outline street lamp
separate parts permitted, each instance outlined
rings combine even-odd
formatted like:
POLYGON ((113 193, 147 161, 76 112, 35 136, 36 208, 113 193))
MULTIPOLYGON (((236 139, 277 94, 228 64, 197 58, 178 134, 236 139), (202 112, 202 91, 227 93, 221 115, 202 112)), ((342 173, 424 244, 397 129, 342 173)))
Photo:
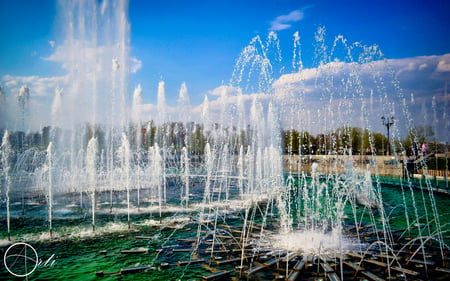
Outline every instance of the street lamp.
POLYGON ((386 126, 387 130, 387 135, 388 145, 387 143, 388 151, 388 155, 390 155, 390 128, 394 123, 395 118, 393 116, 387 117, 382 116, 381 118, 382 122, 383 125, 386 126))

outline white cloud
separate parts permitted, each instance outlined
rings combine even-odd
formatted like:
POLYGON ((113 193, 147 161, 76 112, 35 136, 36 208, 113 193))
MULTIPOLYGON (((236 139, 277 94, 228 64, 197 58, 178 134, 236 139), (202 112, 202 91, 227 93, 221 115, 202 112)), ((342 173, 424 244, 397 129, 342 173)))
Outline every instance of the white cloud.
POLYGON ((446 54, 439 56, 423 56, 400 59, 393 59, 374 61, 365 64, 338 62, 331 62, 320 66, 316 68, 306 68, 296 73, 286 74, 277 79, 273 84, 273 88, 281 88, 296 84, 309 85, 312 81, 317 85, 319 78, 333 79, 334 83, 343 83, 343 78, 352 73, 357 75, 362 82, 376 79, 373 77, 380 76, 387 81, 392 80, 392 74, 400 83, 402 88, 414 90, 413 85, 432 82, 442 83, 442 87, 446 80, 450 79, 448 74, 444 75, 444 72, 450 72, 450 54, 446 54))
POLYGON ((226 85, 222 85, 212 90, 208 91, 208 94, 214 96, 231 96, 241 94, 241 90, 240 88, 226 85))
POLYGON ((439 72, 450 72, 450 58, 446 57, 448 58, 443 58, 443 59, 439 61, 436 70, 439 72))
POLYGON ((295 10, 285 15, 281 15, 275 18, 271 23, 270 31, 278 31, 290 28, 292 26, 291 23, 297 22, 303 19, 304 17, 304 12, 300 10, 295 10))
POLYGON ((51 117, 51 107, 56 87, 67 84, 67 76, 42 77, 36 76, 18 76, 6 75, 1 78, 8 106, 7 111, 7 115, 2 117, 6 120, 1 120, 3 124, 7 124, 13 130, 21 129, 21 112, 17 100, 20 90, 22 86, 27 86, 30 92, 29 107, 26 113, 26 129, 37 130, 43 125, 48 125, 51 117))
POLYGON ((44 77, 34 76, 16 76, 6 75, 2 77, 2 81, 4 82, 8 92, 13 96, 18 95, 20 88, 24 85, 30 88, 31 97, 52 97, 57 86, 62 85, 66 82, 67 77, 65 76, 44 77))
POLYGON ((270 30, 275 31, 279 31, 281 30, 288 29, 293 25, 284 23, 277 22, 273 22, 272 21, 270 30))
MULTIPOLYGON (((283 75, 273 83, 275 95, 282 99, 285 105, 294 104, 294 111, 300 112, 311 110, 319 117, 316 121, 320 119, 327 120, 331 124, 341 124, 345 122, 357 122, 356 126, 362 126, 365 118, 369 118, 374 129, 383 132, 382 128, 378 121, 381 114, 391 113, 400 116, 396 126, 403 134, 407 129, 407 124, 431 124, 436 123, 438 127, 445 127, 441 117, 445 109, 445 102, 440 102, 432 105, 432 98, 441 101, 447 99, 444 89, 446 82, 450 81, 450 53, 439 56, 423 56, 408 58, 373 61, 365 64, 336 62, 325 64, 315 68, 304 69, 299 72, 283 75), (423 113, 423 108, 429 109, 428 120, 423 113), (437 120, 430 120, 431 116, 437 116, 437 120), (414 102, 408 97, 414 95, 414 102)), ((437 132, 438 140, 447 137, 437 132)))

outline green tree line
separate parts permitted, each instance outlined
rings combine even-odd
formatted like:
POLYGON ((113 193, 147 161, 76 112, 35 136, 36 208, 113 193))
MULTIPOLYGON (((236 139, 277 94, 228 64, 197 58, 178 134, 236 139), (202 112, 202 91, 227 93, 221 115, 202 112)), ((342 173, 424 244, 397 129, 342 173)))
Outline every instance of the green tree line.
POLYGON ((356 127, 349 127, 345 126, 327 133, 322 133, 315 136, 306 131, 286 130, 282 130, 283 152, 289 154, 349 154, 350 152, 354 155, 361 154, 365 154, 386 155, 390 153, 402 153, 408 156, 419 156, 420 153, 444 153, 448 151, 448 145, 437 142, 434 138, 434 132, 430 126, 424 126, 411 129, 405 138, 401 139, 388 140, 384 134, 356 127), (426 151, 422 152, 421 150, 424 143, 426 144, 426 151))

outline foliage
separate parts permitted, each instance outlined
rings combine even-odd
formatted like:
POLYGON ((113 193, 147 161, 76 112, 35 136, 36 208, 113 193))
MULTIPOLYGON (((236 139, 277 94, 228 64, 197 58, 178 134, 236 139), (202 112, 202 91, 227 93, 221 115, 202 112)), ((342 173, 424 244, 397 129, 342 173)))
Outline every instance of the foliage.
POLYGON ((448 170, 450 163, 450 158, 438 157, 432 157, 428 159, 427 160, 426 165, 427 163, 427 168, 431 170, 448 170))
POLYGON ((355 127, 348 127, 344 126, 326 134, 319 134, 315 137, 311 136, 308 132, 300 132, 293 130, 283 131, 282 135, 283 139, 283 153, 300 154, 348 154, 351 149, 352 154, 379 152, 384 152, 383 146, 387 145, 387 139, 383 134, 371 132, 368 130, 355 127))
MULTIPOLYGON (((162 124, 156 124, 151 121, 145 124, 132 124, 129 129, 130 144, 134 150, 139 145, 145 151, 156 143, 177 151, 186 146, 191 153, 202 154, 207 142, 212 143, 223 140, 217 140, 218 129, 227 131, 228 150, 238 153, 242 145, 245 151, 252 142, 253 134, 252 128, 238 129, 234 127, 224 128, 217 124, 207 129, 201 124, 193 123, 169 122, 162 124)), ((285 154, 347 154, 364 154, 375 153, 379 155, 386 154, 388 143, 387 137, 383 134, 356 127, 343 126, 333 131, 312 136, 308 131, 287 130, 281 131, 282 149, 285 154)), ((404 153, 409 156, 414 155, 413 149, 417 157, 423 142, 428 143, 428 151, 434 153, 444 153, 449 151, 448 145, 433 141, 434 132, 430 126, 423 126, 411 129, 406 138, 402 140, 391 140, 391 152, 404 153)), ((12 149, 19 151, 32 147, 36 147, 40 149, 46 149, 51 140, 58 139, 63 136, 64 131, 58 128, 44 127, 41 132, 32 133, 16 132, 10 133, 10 141, 12 149)), ((100 126, 93 126, 88 123, 78 129, 82 132, 80 140, 86 148, 90 139, 96 136, 100 151, 107 147, 107 136, 110 132, 100 126)))

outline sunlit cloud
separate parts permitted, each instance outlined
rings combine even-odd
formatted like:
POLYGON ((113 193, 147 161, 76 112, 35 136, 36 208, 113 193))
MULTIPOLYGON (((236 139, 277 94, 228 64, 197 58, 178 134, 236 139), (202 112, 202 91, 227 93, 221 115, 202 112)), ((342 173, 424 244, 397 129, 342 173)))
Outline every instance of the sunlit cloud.
POLYGON ((334 80, 334 85, 350 74, 354 75, 357 74, 361 84, 373 86, 374 78, 378 76, 388 81, 394 78, 399 82, 401 89, 409 91, 416 91, 418 84, 425 85, 428 93, 443 89, 445 82, 450 79, 450 54, 438 56, 423 56, 400 59, 391 59, 384 61, 374 61, 366 64, 335 62, 331 62, 315 68, 302 69, 300 72, 283 75, 272 84, 275 89, 295 86, 298 90, 300 85, 307 88, 309 84, 317 88, 317 81, 320 77, 334 80))
POLYGON ((4 75, 1 80, 4 84, 6 89, 9 94, 13 96, 18 95, 19 91, 22 86, 26 86, 30 88, 30 92, 33 97, 52 97, 54 93, 55 88, 59 86, 64 85, 67 81, 67 77, 65 76, 44 77, 34 76, 20 76, 4 75))
POLYGON ((18 98, 21 88, 25 85, 29 90, 30 95, 29 102, 29 108, 26 113, 26 123, 30 129, 35 130, 44 125, 48 125, 51 117, 51 106, 56 88, 67 84, 67 76, 40 77, 38 76, 19 76, 5 75, 1 78, 0 83, 3 87, 8 107, 7 110, 7 117, 5 116, 1 123, 4 124, 13 129, 20 129, 20 121, 22 118, 18 102, 18 98))
MULTIPOLYGON (((315 68, 304 69, 296 73, 283 75, 273 83, 275 94, 285 99, 285 104, 295 103, 305 109, 316 111, 316 116, 324 116, 324 109, 333 117, 332 122, 337 122, 337 116, 343 116, 341 122, 358 121, 364 126, 363 119, 371 113, 375 129, 382 130, 378 121, 380 115, 387 114, 402 115, 403 119, 399 118, 397 125, 405 130, 409 124, 434 124, 438 127, 446 128, 442 117, 446 110, 445 106, 448 102, 450 95, 445 92, 445 86, 450 80, 450 53, 438 56, 422 56, 409 58, 381 60, 363 64, 355 63, 332 62, 315 68), (430 120, 431 116, 436 116, 437 120, 430 120), (428 115, 423 113, 425 109, 429 111, 428 115), (433 98, 437 101, 433 106, 432 102, 433 98), (348 112, 344 111, 347 106, 348 112)), ((436 135, 444 140, 445 136, 440 129, 436 135)))
POLYGON ((450 72, 450 57, 446 57, 439 61, 439 62, 437 66, 436 70, 440 72, 450 72))
POLYGON ((242 93, 241 89, 237 87, 223 85, 208 91, 209 96, 210 95, 215 96, 234 96, 242 93))

